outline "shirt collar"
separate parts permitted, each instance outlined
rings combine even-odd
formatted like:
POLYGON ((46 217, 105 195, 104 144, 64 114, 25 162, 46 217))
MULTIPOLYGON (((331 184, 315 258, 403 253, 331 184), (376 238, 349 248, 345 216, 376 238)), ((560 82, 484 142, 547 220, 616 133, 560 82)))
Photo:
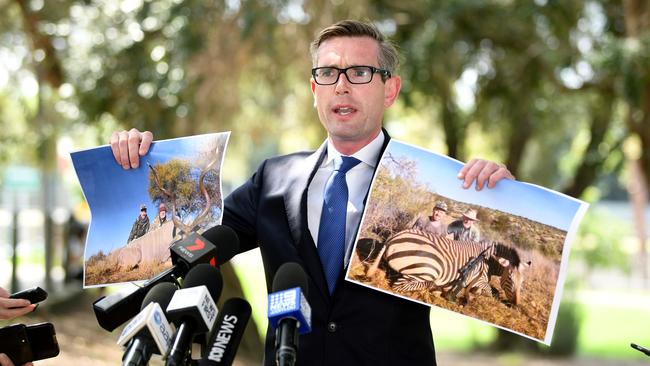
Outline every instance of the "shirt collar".
MULTIPOLYGON (((371 142, 355 153, 351 155, 374 169, 378 161, 385 138, 384 133, 381 131, 371 142)), ((332 163, 333 160, 340 158, 341 154, 334 146, 329 137, 327 140, 327 156, 323 161, 322 166, 326 166, 332 163)))

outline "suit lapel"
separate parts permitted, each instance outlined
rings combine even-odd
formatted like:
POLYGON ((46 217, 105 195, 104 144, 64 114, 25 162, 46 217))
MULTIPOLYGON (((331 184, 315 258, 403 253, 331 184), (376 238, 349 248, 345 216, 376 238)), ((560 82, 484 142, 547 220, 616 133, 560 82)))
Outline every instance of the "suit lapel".
POLYGON ((315 174, 322 162, 326 154, 327 143, 325 142, 318 150, 309 156, 298 166, 290 172, 286 173, 292 175, 289 181, 289 185, 284 195, 284 199, 290 228, 292 237, 302 260, 305 262, 305 270, 310 276, 318 288, 326 299, 329 295, 319 255, 308 228, 307 213, 307 194, 309 185, 315 174))

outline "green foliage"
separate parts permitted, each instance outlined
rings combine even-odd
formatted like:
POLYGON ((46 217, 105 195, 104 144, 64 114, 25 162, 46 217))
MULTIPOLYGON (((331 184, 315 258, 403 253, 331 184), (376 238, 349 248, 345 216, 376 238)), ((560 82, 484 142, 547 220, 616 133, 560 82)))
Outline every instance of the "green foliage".
POLYGON ((576 239, 571 252, 572 257, 576 257, 581 259, 586 263, 589 268, 604 268, 608 267, 617 268, 626 272, 630 271, 630 264, 628 260, 628 254, 623 249, 622 240, 632 229, 630 224, 610 215, 593 210, 589 210, 583 219, 576 239))
MULTIPOLYGON (((8 86, 25 84, 26 75, 34 76, 42 92, 55 75, 40 74, 46 65, 60 65, 64 83, 39 97, 18 98, 19 103, 9 103, 12 116, 1 116, 3 124, 14 127, 0 131, 3 143, 0 162, 42 150, 34 159, 44 159, 48 154, 37 146, 46 139, 56 141, 58 132, 91 128, 102 130, 103 121, 112 120, 119 126, 152 130, 157 139, 218 130, 233 129, 232 155, 237 155, 237 178, 247 178, 251 166, 270 155, 315 147, 326 136, 317 121, 308 84, 310 62, 307 45, 320 28, 342 18, 374 20, 401 48, 403 55, 401 99, 410 113, 431 126, 410 133, 441 130, 448 154, 462 158, 480 155, 503 160, 520 179, 563 190, 578 197, 604 173, 617 173, 621 167, 620 141, 628 134, 620 107, 629 104, 635 116, 646 114, 640 101, 647 81, 649 36, 646 29, 631 40, 625 38, 625 14, 643 15, 625 11, 620 1, 443 1, 417 0, 406 2, 371 0, 350 2, 312 1, 298 4, 284 1, 208 2, 197 1, 113 2, 68 0, 60 2, 36 2, 28 15, 13 1, 0 1, 6 20, 1 26, 0 48, 15 56, 19 72, 12 71, 4 88, 20 95, 22 89, 8 86), (42 62, 42 44, 56 46, 42 62), (16 139, 13 130, 28 130, 29 139, 16 139), (28 18, 39 23, 35 33, 24 25, 28 18)), ((406 123, 403 115, 390 115, 392 127, 406 123)), ((83 140, 81 148, 98 143, 93 140, 83 140)), ((402 139, 413 140, 415 136, 401 135, 402 139)))
MULTIPOLYGON (((195 217, 205 208, 208 203, 205 196, 199 189, 199 177, 201 173, 198 168, 193 168, 189 161, 178 159, 172 159, 163 164, 157 164, 153 165, 162 188, 175 196, 176 214, 182 220, 188 222, 195 217)), ((209 171, 205 176, 205 187, 211 199, 211 212, 216 216, 220 211, 220 207, 218 204, 221 198, 218 191, 219 185, 217 171, 209 171)), ((164 202, 171 212, 173 204, 171 198, 159 189, 155 181, 151 168, 149 174, 149 185, 148 190, 151 200, 157 204, 164 202)))

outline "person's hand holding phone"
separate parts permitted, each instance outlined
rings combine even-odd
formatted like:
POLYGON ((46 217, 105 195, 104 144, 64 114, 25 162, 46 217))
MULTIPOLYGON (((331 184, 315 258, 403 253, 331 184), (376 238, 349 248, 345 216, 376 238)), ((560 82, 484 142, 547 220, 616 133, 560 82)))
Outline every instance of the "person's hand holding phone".
MULTIPOLYGON (((10 298, 11 294, 0 286, 0 319, 8 320, 31 312, 35 310, 36 306, 35 304, 31 304, 29 300, 17 298, 14 299, 10 298)), ((0 366, 15 366, 9 357, 5 353, 0 353, 0 366)), ((33 362, 27 362, 21 366, 33 366, 33 362)))
POLYGON ((0 319, 6 320, 21 316, 29 313, 35 310, 36 306, 35 304, 31 304, 29 300, 16 298, 10 298, 11 294, 7 291, 4 288, 0 287, 0 319))
MULTIPOLYGON (((0 366, 15 366, 13 362, 10 360, 8 356, 3 353, 0 353, 0 366)), ((33 366, 33 364, 32 362, 28 362, 22 365, 23 366, 33 366)))

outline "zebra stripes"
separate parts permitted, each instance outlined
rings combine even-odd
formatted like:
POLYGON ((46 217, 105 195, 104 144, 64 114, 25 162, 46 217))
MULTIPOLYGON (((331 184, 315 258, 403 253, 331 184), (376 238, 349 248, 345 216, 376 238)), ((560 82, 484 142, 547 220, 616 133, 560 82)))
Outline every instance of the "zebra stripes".
POLYGON ((500 275, 502 288, 509 300, 514 301, 521 283, 511 278, 513 271, 507 268, 520 265, 519 257, 516 250, 499 243, 464 241, 456 241, 417 230, 410 229, 398 233, 385 242, 385 259, 389 267, 401 275, 392 285, 392 289, 400 291, 415 291, 425 289, 448 292, 459 275, 459 270, 472 259, 483 253, 486 259, 478 262, 474 268, 467 274, 465 290, 478 293, 490 293, 489 274, 500 275))

